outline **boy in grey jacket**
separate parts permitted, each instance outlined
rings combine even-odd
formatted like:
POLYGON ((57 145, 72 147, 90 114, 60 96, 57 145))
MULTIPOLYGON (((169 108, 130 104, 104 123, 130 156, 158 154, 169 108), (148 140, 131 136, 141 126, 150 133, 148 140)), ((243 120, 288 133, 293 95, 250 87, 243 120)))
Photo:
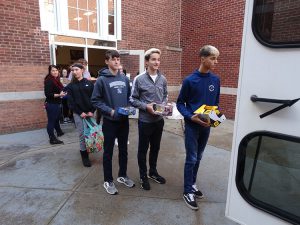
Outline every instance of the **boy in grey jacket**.
POLYGON ((164 123, 163 117, 155 114, 153 107, 153 103, 161 104, 167 102, 167 83, 166 79, 158 70, 160 63, 161 50, 153 48, 145 52, 145 61, 148 69, 143 73, 139 75, 134 79, 133 84, 130 101, 133 106, 139 109, 139 115, 138 126, 139 132, 138 155, 138 163, 139 167, 141 188, 145 190, 150 190, 150 186, 148 178, 152 179, 156 182, 162 184, 166 183, 166 179, 159 175, 157 171, 157 162, 160 145, 164 123), (146 158, 149 145, 150 143, 149 164, 149 176, 147 176, 147 171, 146 158))
POLYGON ((112 159, 115 140, 117 137, 119 152, 119 171, 117 181, 129 187, 134 187, 134 183, 127 175, 127 162, 128 160, 127 145, 129 130, 129 123, 128 116, 122 115, 118 113, 118 108, 128 106, 129 102, 130 92, 129 79, 125 76, 120 74, 119 70, 120 62, 120 54, 115 50, 108 50, 105 54, 105 62, 109 68, 101 71, 101 75, 96 81, 91 99, 93 106, 99 110, 103 116, 104 151, 103 156, 104 182, 103 186, 108 193, 114 195, 118 193, 113 181, 112 170, 112 159))

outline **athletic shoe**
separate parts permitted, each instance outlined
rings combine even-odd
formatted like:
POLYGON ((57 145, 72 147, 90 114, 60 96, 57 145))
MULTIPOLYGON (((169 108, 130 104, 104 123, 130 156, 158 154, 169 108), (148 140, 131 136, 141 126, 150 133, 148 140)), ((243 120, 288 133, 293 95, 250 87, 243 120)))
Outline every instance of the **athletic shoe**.
POLYGON ((118 191, 115 186, 113 182, 104 182, 103 186, 108 194, 114 195, 118 194, 118 191))
POLYGON ((204 196, 202 192, 197 188, 196 184, 195 184, 193 185, 192 186, 193 191, 192 189, 192 191, 196 198, 203 198, 204 196))
POLYGON ((166 182, 165 178, 164 178, 157 173, 152 173, 154 174, 149 174, 149 176, 148 177, 156 182, 160 184, 165 184, 166 182))
POLYGON ((183 198, 188 207, 194 210, 198 210, 198 205, 195 199, 195 195, 191 193, 185 193, 187 194, 183 194, 183 198))
POLYGON ((118 177, 117 180, 118 182, 123 184, 128 187, 131 188, 135 186, 135 184, 130 178, 126 176, 127 177, 118 177))
POLYGON ((146 176, 142 178, 141 177, 140 182, 141 186, 140 187, 145 190, 150 190, 150 185, 148 179, 148 177, 146 176))

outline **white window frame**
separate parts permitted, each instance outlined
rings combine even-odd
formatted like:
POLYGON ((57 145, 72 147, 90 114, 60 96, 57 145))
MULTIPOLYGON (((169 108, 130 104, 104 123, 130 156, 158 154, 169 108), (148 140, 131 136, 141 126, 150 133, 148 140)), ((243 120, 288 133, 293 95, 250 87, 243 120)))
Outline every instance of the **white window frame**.
POLYGON ((68 15, 67 0, 54 0, 54 16, 55 20, 54 24, 56 24, 54 28, 50 27, 47 27, 47 17, 44 13, 45 9, 44 2, 43 0, 39 0, 40 9, 41 25, 41 29, 47 31, 52 34, 64 35, 69 36, 88 38, 95 39, 114 41, 121 40, 122 21, 121 18, 121 0, 114 0, 114 31, 114 35, 108 35, 108 0, 97 0, 98 11, 97 12, 97 21, 98 31, 97 33, 87 32, 82 31, 70 30, 68 26, 68 15))

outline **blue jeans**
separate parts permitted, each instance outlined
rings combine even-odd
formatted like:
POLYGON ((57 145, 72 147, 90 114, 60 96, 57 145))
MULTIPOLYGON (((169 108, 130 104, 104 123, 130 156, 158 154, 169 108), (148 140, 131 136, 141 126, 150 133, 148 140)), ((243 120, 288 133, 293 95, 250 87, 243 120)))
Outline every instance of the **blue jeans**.
POLYGON ((197 174, 201 159, 209 137, 210 132, 210 128, 203 127, 199 125, 189 121, 185 121, 185 139, 186 157, 184 171, 184 193, 192 193, 192 187, 196 182, 197 174))
POLYGON ((59 122, 60 117, 61 113, 61 106, 60 104, 56 104, 48 103, 46 104, 47 118, 48 116, 47 132, 49 136, 50 137, 54 137, 54 130, 55 128, 56 132, 62 132, 59 122))

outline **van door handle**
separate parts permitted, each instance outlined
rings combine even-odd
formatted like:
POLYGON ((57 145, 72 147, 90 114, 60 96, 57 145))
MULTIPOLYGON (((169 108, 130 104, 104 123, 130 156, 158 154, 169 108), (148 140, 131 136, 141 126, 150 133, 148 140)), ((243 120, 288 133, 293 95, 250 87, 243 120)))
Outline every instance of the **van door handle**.
POLYGON ((295 99, 291 100, 286 100, 274 99, 264 98, 260 98, 255 95, 252 95, 250 98, 252 102, 259 102, 276 103, 281 104, 281 105, 267 112, 260 115, 260 118, 263 118, 280 110, 284 108, 289 107, 296 103, 296 102, 300 100, 300 98, 295 99))

